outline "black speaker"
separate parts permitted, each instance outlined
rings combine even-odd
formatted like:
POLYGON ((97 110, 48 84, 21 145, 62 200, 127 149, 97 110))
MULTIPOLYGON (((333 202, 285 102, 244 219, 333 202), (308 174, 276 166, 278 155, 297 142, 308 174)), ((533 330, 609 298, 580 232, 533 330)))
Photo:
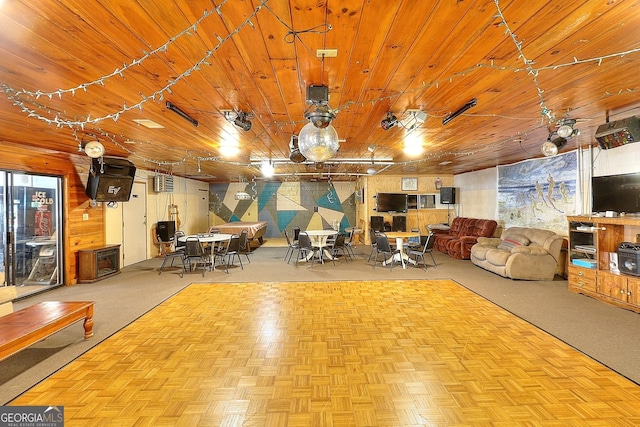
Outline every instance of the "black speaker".
POLYGON ((370 223, 371 223, 370 227, 375 231, 384 231, 384 218, 381 216, 371 216, 370 219, 370 223))
POLYGON ((442 187, 440 190, 440 203, 443 204, 456 204, 456 188, 454 187, 442 187))
POLYGON ((406 232, 406 216, 394 216, 393 218, 392 231, 406 232))
POLYGON ((156 229, 156 233, 158 234, 160 238, 163 242, 167 242, 173 239, 175 235, 175 221, 158 221, 156 229))
POLYGON ((86 195, 92 199, 97 201, 108 202, 112 201, 117 202, 128 201, 130 197, 136 170, 136 168, 131 162, 126 159, 114 157, 103 157, 102 160, 98 159, 92 159, 92 171, 89 172, 86 190, 86 195))

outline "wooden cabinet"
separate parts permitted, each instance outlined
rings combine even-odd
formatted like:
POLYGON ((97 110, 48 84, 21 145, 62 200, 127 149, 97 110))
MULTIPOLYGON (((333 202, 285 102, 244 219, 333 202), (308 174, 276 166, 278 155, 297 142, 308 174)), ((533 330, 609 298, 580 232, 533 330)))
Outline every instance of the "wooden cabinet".
POLYGON ((120 245, 107 245, 109 246, 85 250, 80 250, 78 262, 79 266, 78 279, 78 283, 92 283, 120 273, 120 245))
POLYGON ((621 273, 610 262, 610 254, 617 254, 618 247, 624 242, 635 242, 640 232, 640 217, 619 217, 613 218, 585 216, 569 216, 569 266, 568 289, 573 292, 580 293, 614 305, 635 311, 640 313, 640 299, 637 294, 640 287, 640 277, 621 273))

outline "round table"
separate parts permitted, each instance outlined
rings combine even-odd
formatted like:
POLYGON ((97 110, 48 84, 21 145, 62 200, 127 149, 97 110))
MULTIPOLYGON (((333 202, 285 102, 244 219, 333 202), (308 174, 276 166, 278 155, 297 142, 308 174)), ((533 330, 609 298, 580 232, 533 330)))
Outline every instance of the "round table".
POLYGON ((403 248, 404 240, 411 237, 420 237, 420 233, 416 232, 389 232, 385 233, 388 238, 396 238, 396 246, 399 250, 399 254, 395 254, 392 258, 384 261, 383 265, 387 265, 387 263, 395 259, 397 261, 401 262, 403 268, 407 268, 405 262, 408 262, 414 265, 417 263, 414 260, 409 258, 407 254, 405 253, 403 248))
MULTIPOLYGON (((330 260, 334 260, 330 250, 328 251, 327 240, 330 236, 334 236, 338 234, 338 232, 334 230, 303 230, 309 236, 311 240, 313 245, 319 247, 323 252, 325 257, 330 260)), ((309 260, 310 256, 306 259, 309 260)))

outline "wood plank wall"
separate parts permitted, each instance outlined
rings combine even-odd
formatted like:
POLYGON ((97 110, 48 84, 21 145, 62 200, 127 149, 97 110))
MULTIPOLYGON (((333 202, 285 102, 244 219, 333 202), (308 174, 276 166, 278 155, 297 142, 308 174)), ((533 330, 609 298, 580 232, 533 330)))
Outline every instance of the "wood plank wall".
MULTIPOLYGON (((377 192, 416 194, 439 194, 439 190, 435 190, 435 180, 439 177, 442 181, 444 187, 448 187, 453 186, 453 175, 444 176, 426 175, 417 176, 418 181, 418 191, 402 191, 401 186, 402 176, 373 176, 364 178, 363 183, 365 190, 365 196, 363 208, 359 213, 365 215, 357 219, 362 218, 365 222, 365 230, 370 229, 370 216, 382 215, 385 221, 392 222, 392 215, 385 213, 379 213, 374 211, 375 203, 374 197, 377 192)), ((447 208, 438 208, 434 209, 425 209, 409 210, 406 215, 407 219, 407 230, 414 228, 419 228, 421 232, 425 233, 425 225, 439 223, 447 223, 447 208)), ((365 239, 368 245, 369 241, 368 233, 365 233, 365 239)))
POLYGON ((64 227, 63 238, 65 265, 64 274, 64 283, 68 285, 77 284, 77 274, 78 250, 99 247, 105 245, 104 212, 102 206, 92 207, 90 199, 85 195, 85 187, 90 161, 85 155, 72 155, 46 150, 42 150, 2 141, 0 145, 0 169, 11 171, 27 172, 59 176, 63 178, 63 213, 64 227), (85 213, 89 214, 87 220, 82 220, 85 213))

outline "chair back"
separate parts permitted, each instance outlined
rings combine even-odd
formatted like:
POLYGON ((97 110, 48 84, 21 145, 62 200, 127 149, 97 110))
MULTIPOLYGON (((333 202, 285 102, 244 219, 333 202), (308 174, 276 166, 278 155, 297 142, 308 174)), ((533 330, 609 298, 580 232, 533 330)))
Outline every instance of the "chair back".
POLYGON ((226 250, 227 254, 239 252, 240 248, 240 235, 236 234, 232 235, 227 246, 226 250))
POLYGON ((431 232, 426 236, 426 240, 423 249, 422 253, 427 253, 433 249, 435 242, 435 233, 431 232))
POLYGON ((341 233, 338 233, 333 243, 332 247, 335 248, 340 248, 345 246, 345 235, 341 233))
POLYGON ((370 241, 372 246, 375 247, 376 245, 377 232, 372 228, 369 231, 370 237, 370 241))
POLYGON ((240 234, 239 239, 239 249, 242 253, 247 251, 248 237, 248 231, 245 229, 243 229, 240 234))
POLYGON ((294 243, 298 241, 301 230, 299 226, 295 226, 292 228, 293 234, 293 241, 294 243))
POLYGON ((190 257, 200 257, 204 256, 203 249, 200 240, 196 237, 187 237, 185 244, 185 256, 190 257))
POLYGON ((348 233, 348 235, 345 240, 346 243, 348 244, 352 244, 355 233, 355 229, 353 227, 348 233))
POLYGON ((185 246, 185 242, 179 240, 180 238, 185 236, 185 235, 184 231, 179 230, 175 232, 174 238, 175 246, 178 247, 183 247, 185 246))
POLYGON ((376 236, 376 246, 378 251, 383 252, 392 252, 392 250, 386 234, 382 233, 378 233, 376 236))
POLYGON ((300 232, 298 238, 299 236, 298 243, 301 249, 302 248, 311 250, 312 248, 312 243, 310 238, 307 233, 303 232, 300 232))
POLYGON ((283 230, 287 243, 288 246, 291 246, 292 245, 291 240, 286 229, 284 230, 283 230))

